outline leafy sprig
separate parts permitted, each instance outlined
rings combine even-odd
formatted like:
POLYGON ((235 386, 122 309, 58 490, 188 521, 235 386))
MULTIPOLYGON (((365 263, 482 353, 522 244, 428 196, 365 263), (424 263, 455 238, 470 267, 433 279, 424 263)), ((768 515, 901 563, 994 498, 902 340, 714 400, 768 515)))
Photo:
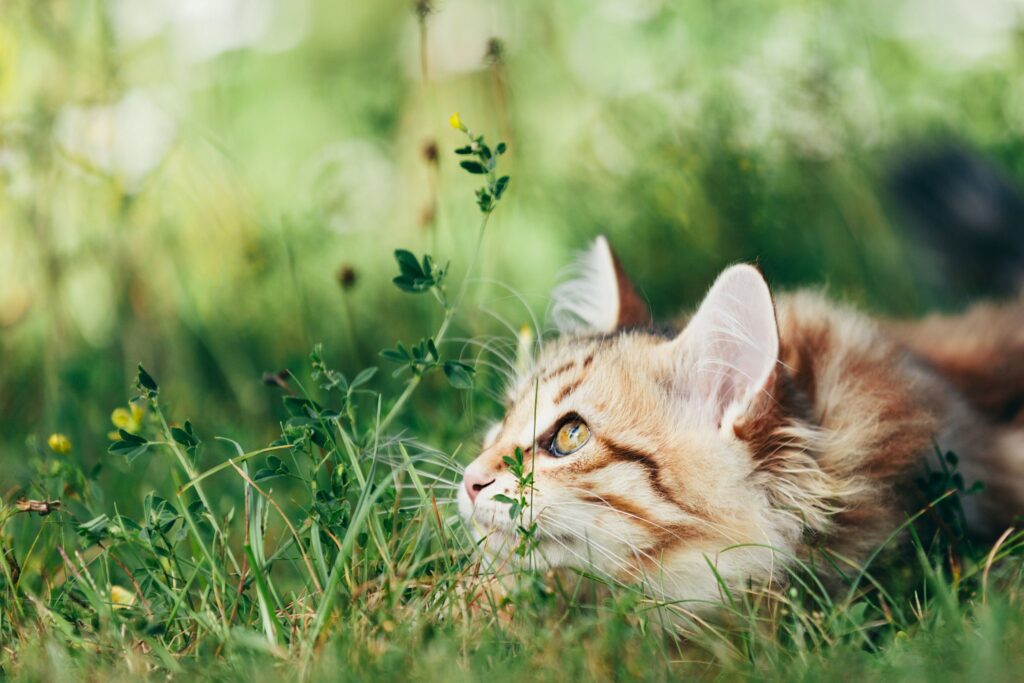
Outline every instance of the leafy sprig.
POLYGON ((466 134, 469 143, 454 150, 457 155, 471 157, 460 161, 460 166, 470 174, 486 176, 485 185, 476 191, 477 205, 484 214, 492 212, 508 188, 510 176, 497 174, 498 159, 507 152, 506 142, 499 142, 493 149, 487 144, 483 135, 474 135, 462 122, 457 112, 450 120, 451 126, 466 134))
MULTIPOLYGON (((448 274, 448 264, 440 266, 429 253, 419 258, 409 250, 399 249, 393 253, 400 272, 392 282, 402 291, 413 294, 432 292, 444 311, 444 318, 436 334, 408 347, 399 341, 394 348, 381 351, 383 357, 400 365, 392 374, 396 377, 409 370, 413 378, 382 422, 382 426, 387 426, 421 380, 429 372, 440 367, 451 385, 464 390, 472 388, 475 368, 463 360, 443 359, 438 349, 464 296, 469 278, 468 271, 454 300, 449 299, 445 287, 445 280, 448 274)), ((509 175, 497 175, 498 159, 508 151, 507 143, 499 142, 492 150, 483 135, 474 134, 464 125, 457 113, 450 118, 451 126, 467 135, 468 143, 456 149, 455 153, 461 157, 460 166, 470 174, 485 176, 485 185, 475 191, 477 204, 483 215, 477 246, 477 255, 488 219, 507 190, 510 180, 509 175)))
POLYGON ((448 264, 441 266, 435 263, 430 255, 424 255, 421 262, 412 252, 400 248, 393 253, 399 266, 400 274, 392 279, 394 284, 403 291, 410 293, 420 293, 428 291, 433 288, 441 288, 448 271, 448 264))
POLYGON ((511 497, 504 494, 497 494, 492 498, 496 501, 509 505, 509 518, 517 521, 517 531, 520 541, 515 550, 516 554, 520 557, 525 557, 535 550, 538 544, 537 533, 537 522, 531 518, 527 519, 527 511, 530 506, 530 499, 534 485, 534 473, 532 467, 527 470, 524 454, 521 448, 517 447, 513 456, 504 456, 502 460, 516 480, 516 497, 511 497))
POLYGON ((475 367, 466 362, 458 360, 442 360, 439 352, 433 339, 427 338, 407 349, 400 341, 394 349, 388 349, 381 352, 382 357, 402 365, 394 371, 393 376, 398 376, 407 370, 411 371, 414 376, 418 377, 438 367, 442 367, 445 375, 453 386, 458 389, 472 389, 475 367))

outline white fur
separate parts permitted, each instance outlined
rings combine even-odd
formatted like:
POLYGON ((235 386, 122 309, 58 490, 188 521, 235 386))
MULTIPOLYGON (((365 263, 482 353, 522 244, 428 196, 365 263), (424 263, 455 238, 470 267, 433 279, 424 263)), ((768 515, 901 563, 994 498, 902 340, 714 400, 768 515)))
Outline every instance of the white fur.
POLYGON ((755 396, 764 389, 773 372, 779 353, 779 338, 773 302, 767 284, 759 272, 750 265, 740 264, 726 269, 717 279, 687 327, 669 346, 687 368, 682 376, 696 378, 697 400, 704 402, 705 410, 701 411, 708 422, 726 428, 742 415, 755 396))
POLYGON ((615 264, 609 244, 604 236, 599 236, 590 248, 579 255, 575 261, 567 270, 568 278, 552 291, 551 319, 560 333, 578 334, 607 333, 614 331, 617 327, 620 308, 620 299, 615 264))

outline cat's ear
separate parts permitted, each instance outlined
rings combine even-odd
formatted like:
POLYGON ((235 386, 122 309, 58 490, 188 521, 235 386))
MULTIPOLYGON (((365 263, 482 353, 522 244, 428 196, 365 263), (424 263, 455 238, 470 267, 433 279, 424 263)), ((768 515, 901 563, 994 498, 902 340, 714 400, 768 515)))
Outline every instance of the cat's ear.
POLYGON ((570 277, 555 288, 552 293, 551 317, 559 332, 579 334, 608 333, 622 328, 649 326, 653 319, 646 303, 640 296, 622 268, 620 263, 604 236, 599 236, 590 248, 581 254, 570 268, 570 277))
POLYGON ((761 273, 752 265, 741 264, 730 267, 720 274, 686 328, 669 345, 681 372, 685 373, 686 390, 700 405, 700 415, 716 427, 730 426, 748 411, 756 398, 763 392, 770 392, 779 354, 779 336, 774 306, 769 288, 761 273))

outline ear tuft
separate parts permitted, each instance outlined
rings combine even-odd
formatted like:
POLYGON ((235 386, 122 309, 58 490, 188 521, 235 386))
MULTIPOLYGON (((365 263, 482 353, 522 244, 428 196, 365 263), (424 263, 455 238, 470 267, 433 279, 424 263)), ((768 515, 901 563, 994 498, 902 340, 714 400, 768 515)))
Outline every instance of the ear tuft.
POLYGON ((568 269, 568 279, 557 286, 552 293, 551 317, 560 333, 595 334, 609 333, 623 327, 651 325, 651 315, 646 305, 626 275, 605 237, 600 235, 590 248, 583 252, 568 269))
POLYGON ((726 269, 717 279, 687 327, 672 344, 684 355, 687 368, 694 378, 709 417, 721 426, 732 421, 747 409, 758 393, 766 390, 773 375, 779 355, 779 339, 774 307, 769 288, 762 275, 754 266, 739 264, 726 269))

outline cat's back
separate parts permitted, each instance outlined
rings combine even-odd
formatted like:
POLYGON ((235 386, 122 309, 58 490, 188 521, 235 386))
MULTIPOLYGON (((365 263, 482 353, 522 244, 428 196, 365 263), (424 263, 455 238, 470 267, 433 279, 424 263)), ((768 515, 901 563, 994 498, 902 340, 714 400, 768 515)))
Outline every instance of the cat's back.
POLYGON ((830 300, 820 291, 802 290, 777 297, 776 306, 780 336, 780 361, 782 369, 806 398, 812 422, 844 445, 825 455, 830 466, 851 468, 878 476, 898 473, 914 462, 922 449, 927 448, 947 407, 939 395, 949 393, 950 389, 942 380, 922 367, 912 355, 873 318, 851 306, 830 300))
POLYGON ((946 395, 953 394, 957 400, 948 402, 947 419, 938 437, 939 446, 959 454, 961 471, 967 482, 980 481, 985 485, 984 493, 969 500, 970 521, 977 530, 992 534, 999 532, 1024 512, 1024 294, 1001 302, 981 301, 960 314, 932 314, 921 320, 885 323, 885 330, 930 374, 942 379, 946 395))
MULTIPOLYGON (((818 464, 859 493, 847 496, 846 511, 836 517, 842 527, 889 518, 889 524, 925 503, 912 481, 937 452, 955 452, 959 456, 961 471, 968 483, 979 479, 989 488, 984 496, 967 503, 969 520, 977 531, 992 531, 1024 509, 1024 432, 1017 426, 997 423, 987 415, 927 351, 957 344, 956 333, 973 339, 986 334, 976 325, 979 314, 970 311, 960 320, 948 316, 915 324, 880 321, 848 305, 830 300, 820 291, 804 290, 777 297, 776 304, 781 343, 780 361, 793 386, 805 399, 811 424, 822 431, 818 464)), ((1000 321, 1000 329, 1012 328, 1005 319, 1000 321)), ((992 312, 987 309, 982 317, 991 318, 992 312)))
POLYGON ((805 444, 812 450, 814 461, 832 483, 835 512, 828 543, 832 548, 855 557, 880 543, 904 518, 908 509, 919 507, 912 481, 931 451, 948 409, 948 391, 941 380, 922 368, 874 319, 850 306, 830 300, 821 291, 803 290, 776 297, 776 308, 780 337, 780 381, 776 387, 776 400, 803 414, 795 416, 794 424, 806 430, 805 444))

